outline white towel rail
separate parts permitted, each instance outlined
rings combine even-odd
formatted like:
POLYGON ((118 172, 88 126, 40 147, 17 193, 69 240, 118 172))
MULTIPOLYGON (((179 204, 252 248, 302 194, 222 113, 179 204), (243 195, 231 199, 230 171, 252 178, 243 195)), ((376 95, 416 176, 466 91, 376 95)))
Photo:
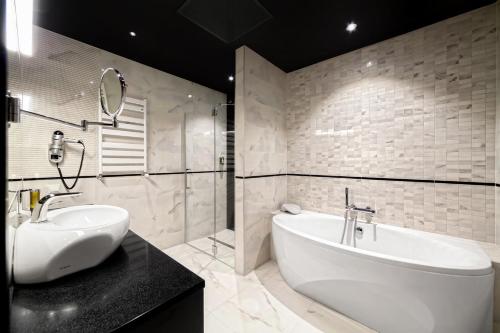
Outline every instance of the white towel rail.
MULTIPOLYGON (((128 97, 127 96, 122 114, 118 118, 119 124, 117 129, 103 128, 99 127, 98 153, 99 175, 127 173, 147 173, 147 100, 128 97)), ((99 122, 111 119, 99 111, 99 122)))

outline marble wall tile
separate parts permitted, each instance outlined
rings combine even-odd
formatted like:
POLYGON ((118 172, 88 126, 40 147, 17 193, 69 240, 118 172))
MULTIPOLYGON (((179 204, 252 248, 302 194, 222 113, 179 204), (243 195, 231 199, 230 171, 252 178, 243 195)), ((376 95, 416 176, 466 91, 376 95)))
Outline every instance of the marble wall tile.
POLYGON ((234 201, 235 209, 235 269, 238 274, 245 274, 246 270, 245 265, 245 251, 246 247, 245 238, 245 230, 244 207, 244 191, 245 181, 244 179, 236 178, 235 181, 235 203, 234 201))
POLYGON ((497 244, 500 243, 500 194, 500 187, 496 185, 495 192, 495 240, 497 244))
MULTIPOLYGON (((98 112, 98 104, 97 87, 102 68, 116 67, 123 73, 128 85, 127 96, 147 99, 148 117, 149 172, 168 172, 183 171, 183 134, 184 114, 196 109, 206 109, 209 115, 214 104, 226 102, 226 98, 224 94, 94 47, 38 27, 33 26, 34 55, 30 57, 23 57, 21 63, 17 62, 16 53, 9 53, 9 68, 8 87, 14 95, 23 95, 26 109, 78 123, 83 119, 97 120, 98 112)), ((94 175, 97 171, 97 132, 94 128, 86 132, 34 118, 23 116, 23 123, 13 124, 9 130, 9 178, 26 177, 42 177, 57 176, 57 171, 47 160, 47 145, 54 130, 61 129, 67 137, 82 138, 86 145, 86 155, 82 175, 94 175)), ((79 150, 69 146, 67 157, 62 167, 64 174, 75 174, 79 164, 79 150)))
MULTIPOLYGON (((235 161, 236 176, 242 177, 262 175, 286 174, 287 148, 286 117, 285 104, 286 74, 246 46, 236 50, 235 125, 236 136, 235 161)), ((286 177, 273 176, 275 177, 236 179, 236 201, 235 205, 236 227, 236 269, 238 273, 245 274, 270 259, 271 251, 270 234, 271 212, 277 209, 286 199, 286 177)))
MULTIPOLYGON (((187 161, 196 160, 195 169, 206 171, 214 169, 214 133, 216 133, 217 153, 225 153, 225 137, 226 123, 225 112, 220 112, 214 123, 211 113, 215 105, 226 102, 226 95, 194 83, 44 29, 33 26, 34 53, 32 57, 23 57, 20 63, 15 53, 9 53, 9 65, 8 87, 15 96, 23 96, 23 108, 78 123, 83 119, 98 120, 98 81, 103 68, 112 67, 118 68, 124 75, 128 85, 127 96, 147 99, 148 143, 148 172, 184 172, 187 161), (211 133, 206 136, 202 126, 189 126, 186 132, 186 114, 196 125, 208 119, 212 125, 206 128, 211 133), (186 134, 193 144, 186 147, 186 134), (204 149, 208 146, 212 149, 207 154, 204 149)), ((114 178, 107 178, 102 182, 92 179, 81 179, 76 189, 85 192, 82 196, 64 203, 108 203, 126 208, 131 213, 131 229, 161 249, 184 242, 185 221, 184 216, 184 174, 163 176, 114 178)), ((8 131, 9 143, 8 174, 9 178, 53 177, 58 175, 56 169, 47 161, 47 146, 54 130, 61 129, 67 137, 81 138, 85 142, 86 151, 82 175, 97 175, 97 132, 94 128, 86 132, 34 118, 23 116, 22 123, 12 125, 8 131)), ((76 175, 81 157, 79 148, 68 145, 62 169, 65 176, 76 175)), ((217 231, 226 223, 225 204, 225 174, 222 179, 217 181, 217 231)), ((44 192, 64 190, 59 180, 28 182, 26 187, 40 187, 44 192)), ((206 199, 209 194, 202 190, 198 197, 206 199)), ((8 188, 16 188, 19 183, 11 182, 8 188)), ((206 219, 207 228, 213 228, 206 219)), ((212 190, 210 197, 214 208, 212 190)), ((209 216, 213 224, 213 212, 209 216)))
MULTIPOLYGON (((108 204, 124 208, 130 213, 130 228, 142 237, 146 239, 158 248, 163 249, 184 242, 184 175, 162 175, 146 177, 117 177, 105 178, 101 181, 94 178, 88 178, 80 179, 74 190, 82 192, 81 196, 62 200, 50 206, 53 208, 59 208, 76 205, 89 204, 108 204)), ((41 197, 53 191, 65 192, 64 188, 59 180, 38 180, 36 181, 24 182, 25 188, 41 189, 41 197)), ((20 182, 10 182, 9 189, 16 190, 20 182)))
POLYGON ((227 228, 226 215, 226 209, 227 205, 226 196, 226 185, 227 173, 195 173, 187 175, 186 206, 187 204, 186 215, 186 242, 214 235, 214 208, 215 206, 216 220, 215 231, 217 232, 227 228))
POLYGON ((236 94, 236 112, 235 116, 236 136, 236 175, 249 176, 286 173, 286 143, 287 139, 286 134, 285 93, 285 73, 247 47, 243 47, 237 50, 236 94))
POLYGON ((244 72, 245 68, 245 48, 241 47, 236 50, 236 56, 235 63, 236 61, 235 78, 235 148, 235 176, 240 177, 245 175, 244 167, 245 145, 245 86, 244 82, 245 74, 244 72))
POLYGON ((147 177, 120 177, 104 178, 104 182, 96 181, 96 201, 121 207, 129 211, 131 222, 130 228, 157 247, 163 249, 184 242, 184 175, 159 175, 147 177))
POLYGON ((248 272, 264 263, 270 259, 271 251, 271 230, 272 212, 278 209, 286 200, 286 175, 279 177, 254 178, 245 180, 243 216, 244 221, 243 240, 245 244, 244 259, 244 273, 248 272))
MULTIPOLYGON (((495 154, 495 180, 497 184, 500 184, 500 89, 497 89, 496 98, 496 130, 495 137, 496 135, 495 154)), ((495 192, 496 211, 495 218, 496 244, 500 243, 500 187, 497 186, 495 192)), ((500 36, 498 33, 496 43, 497 47, 496 51, 496 87, 500 87, 500 36)), ((497 27, 500 27, 500 5, 497 1, 496 8, 496 17, 497 27)))

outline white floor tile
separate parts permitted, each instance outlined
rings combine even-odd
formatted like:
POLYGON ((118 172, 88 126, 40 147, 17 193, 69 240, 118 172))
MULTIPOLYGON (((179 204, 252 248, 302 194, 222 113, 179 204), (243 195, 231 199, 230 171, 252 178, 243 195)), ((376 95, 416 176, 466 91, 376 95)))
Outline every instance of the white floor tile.
POLYGON ((177 245, 163 250, 164 253, 175 259, 193 254, 200 251, 198 251, 198 250, 189 245, 184 243, 184 244, 177 245))
POLYGON ((212 312, 219 320, 223 320, 229 326, 234 328, 239 332, 289 332, 297 323, 300 318, 282 304, 261 286, 256 286, 252 288, 247 288, 230 299, 212 312))
MULTIPOLYGON (((317 333, 321 332, 350 333, 365 333, 374 332, 363 325, 314 301, 290 288, 281 275, 277 263, 271 260, 246 276, 237 275, 231 266, 198 249, 186 244, 182 244, 163 251, 203 278, 206 285, 204 290, 205 308, 205 333, 225 333, 229 332, 238 333, 274 333, 278 332, 289 333, 317 333)), ((211 241, 207 239, 194 241, 201 247, 211 250, 211 241)))
POLYGON ((204 329, 204 333, 232 333, 237 332, 227 327, 219 320, 213 315, 210 314, 205 316, 204 329))
POLYGON ((363 325, 316 302, 312 302, 307 311, 303 319, 317 328, 327 333, 331 332, 334 333, 340 332, 344 333, 363 333, 376 332, 363 325))
POLYGON ((173 258, 184 266, 196 274, 200 274, 201 271, 208 265, 216 259, 200 251, 197 251, 189 255, 181 256, 177 258, 173 258))

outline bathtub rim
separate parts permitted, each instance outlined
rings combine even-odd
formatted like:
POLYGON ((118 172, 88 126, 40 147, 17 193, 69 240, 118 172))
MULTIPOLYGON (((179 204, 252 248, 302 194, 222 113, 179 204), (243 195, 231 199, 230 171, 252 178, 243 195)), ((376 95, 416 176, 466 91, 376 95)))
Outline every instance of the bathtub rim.
MULTIPOLYGON (((466 250, 482 257, 484 264, 479 263, 475 266, 451 266, 443 265, 435 266, 420 260, 405 258, 352 247, 344 245, 318 237, 313 236, 286 226, 279 218, 285 216, 295 216, 287 213, 281 213, 273 216, 272 221, 272 225, 277 227, 288 233, 334 248, 344 254, 349 254, 354 255, 362 259, 376 261, 386 264, 399 266, 426 272, 444 274, 458 276, 485 276, 494 273, 491 259, 478 244, 473 240, 428 232, 424 231, 377 223, 373 223, 379 228, 383 228, 411 234, 419 236, 431 237, 440 241, 452 240, 456 243, 460 243, 466 246, 466 250)), ((343 219, 343 217, 336 215, 303 210, 301 214, 324 217, 333 217, 343 219)))

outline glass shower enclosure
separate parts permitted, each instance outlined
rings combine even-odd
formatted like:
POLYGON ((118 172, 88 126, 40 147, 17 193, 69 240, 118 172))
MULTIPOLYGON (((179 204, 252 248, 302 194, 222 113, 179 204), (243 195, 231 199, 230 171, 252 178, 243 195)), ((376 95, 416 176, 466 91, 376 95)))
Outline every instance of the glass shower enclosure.
POLYGON ((185 156, 185 242, 199 250, 209 254, 234 268, 234 225, 232 211, 232 196, 228 196, 232 186, 233 133, 231 124, 232 114, 228 117, 228 109, 231 113, 233 108, 228 108, 227 104, 219 104, 211 105, 199 101, 194 103, 192 109, 185 113, 185 126, 184 130, 185 156))

